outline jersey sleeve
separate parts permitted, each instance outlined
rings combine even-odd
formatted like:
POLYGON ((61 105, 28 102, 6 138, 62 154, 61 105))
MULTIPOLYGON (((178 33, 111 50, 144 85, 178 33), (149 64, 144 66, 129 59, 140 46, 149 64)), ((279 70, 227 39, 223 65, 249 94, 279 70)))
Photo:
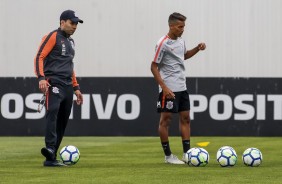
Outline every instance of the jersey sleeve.
POLYGON ((161 39, 160 40, 156 46, 155 49, 155 53, 153 62, 158 63, 160 63, 162 59, 165 52, 165 46, 164 42, 168 39, 168 36, 166 36, 161 39))
POLYGON ((52 32, 47 35, 43 37, 40 45, 34 60, 34 67, 35 75, 37 76, 38 80, 42 80, 45 79, 44 70, 44 61, 45 59, 51 51, 52 50, 56 43, 56 38, 57 32, 52 32))

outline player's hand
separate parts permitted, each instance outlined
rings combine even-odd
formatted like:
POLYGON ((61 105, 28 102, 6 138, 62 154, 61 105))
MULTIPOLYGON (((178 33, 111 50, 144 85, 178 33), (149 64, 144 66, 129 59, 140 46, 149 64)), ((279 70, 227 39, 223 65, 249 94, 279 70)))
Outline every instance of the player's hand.
POLYGON ((77 90, 76 89, 75 94, 77 98, 76 102, 78 106, 79 105, 82 105, 83 103, 83 96, 80 91, 81 90, 77 90))
POLYGON ((166 99, 175 99, 175 94, 168 88, 164 88, 163 91, 163 95, 164 95, 166 99))
POLYGON ((205 43, 199 43, 197 47, 198 47, 199 50, 205 50, 206 46, 205 43))
POLYGON ((51 86, 48 81, 44 80, 40 80, 42 81, 39 81, 39 88, 42 93, 46 94, 46 92, 47 92, 49 87, 51 86))

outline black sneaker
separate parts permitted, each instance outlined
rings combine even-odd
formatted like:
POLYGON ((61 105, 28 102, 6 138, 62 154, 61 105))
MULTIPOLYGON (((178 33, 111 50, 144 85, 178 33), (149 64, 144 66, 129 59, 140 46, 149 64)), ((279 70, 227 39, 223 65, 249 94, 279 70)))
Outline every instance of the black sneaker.
POLYGON ((43 162, 43 166, 50 167, 59 167, 66 166, 68 165, 64 164, 57 160, 51 161, 46 160, 46 161, 43 162))
POLYGON ((56 160, 54 151, 50 148, 43 147, 41 150, 41 154, 45 157, 46 157, 46 160, 51 161, 52 161, 56 160))

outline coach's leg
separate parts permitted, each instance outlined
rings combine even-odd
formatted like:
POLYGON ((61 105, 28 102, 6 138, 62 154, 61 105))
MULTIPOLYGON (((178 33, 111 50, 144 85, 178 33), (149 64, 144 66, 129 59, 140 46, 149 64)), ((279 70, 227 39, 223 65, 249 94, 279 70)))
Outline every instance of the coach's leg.
MULTIPOLYGON (((60 107, 61 97, 59 93, 56 93, 56 90, 49 90, 46 96, 46 118, 45 137, 45 145, 46 147, 41 148, 41 154, 46 157, 46 162, 55 160, 55 154, 57 138, 57 131, 56 133, 57 125, 57 115, 60 107)), ((55 88, 54 86, 51 88, 55 88)), ((46 163, 43 164, 46 165, 46 163)))
POLYGON ((57 131, 56 133, 57 125, 57 116, 59 111, 61 99, 60 95, 52 92, 53 91, 50 91, 47 96, 46 101, 47 99, 46 106, 47 104, 46 118, 46 122, 45 139, 45 143, 47 148, 52 148, 50 149, 55 150, 56 146, 57 138, 57 131))
POLYGON ((72 86, 66 86, 65 89, 65 98, 62 102, 59 111, 57 121, 57 137, 56 148, 55 150, 57 154, 57 152, 59 148, 65 132, 65 130, 67 126, 73 103, 73 90, 72 86))
POLYGON ((179 112, 179 126, 181 134, 183 146, 183 151, 184 153, 188 151, 190 148, 190 131, 191 133, 190 126, 190 115, 189 111, 183 111, 179 112))

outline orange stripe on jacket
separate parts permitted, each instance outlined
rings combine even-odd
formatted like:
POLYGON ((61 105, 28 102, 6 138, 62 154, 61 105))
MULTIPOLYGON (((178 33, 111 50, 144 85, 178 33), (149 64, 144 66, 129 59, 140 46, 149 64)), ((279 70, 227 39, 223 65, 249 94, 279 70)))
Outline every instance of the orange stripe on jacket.
MULTIPOLYGON (((46 100, 45 98, 46 102, 45 100, 45 107, 47 112, 49 108, 49 98, 51 86, 50 86, 47 91, 46 96, 46 100)), ((48 84, 49 83, 49 79, 47 79, 48 84)))
POLYGON ((170 38, 166 35, 160 43, 159 45, 156 53, 153 61, 156 62, 157 56, 159 55, 160 49, 164 41, 168 38, 170 38))
POLYGON ((44 36, 42 40, 36 55, 34 61, 34 69, 35 73, 38 78, 41 76, 43 77, 44 75, 44 61, 45 59, 51 51, 55 45, 56 44, 56 40, 57 32, 53 32, 48 35, 44 36))
POLYGON ((50 110, 49 109, 49 93, 50 95, 49 89, 46 94, 46 98, 45 101, 46 99, 45 104, 46 111, 50 110))
POLYGON ((73 70, 72 77, 72 81, 73 87, 75 87, 79 85, 76 78, 75 72, 73 70))

